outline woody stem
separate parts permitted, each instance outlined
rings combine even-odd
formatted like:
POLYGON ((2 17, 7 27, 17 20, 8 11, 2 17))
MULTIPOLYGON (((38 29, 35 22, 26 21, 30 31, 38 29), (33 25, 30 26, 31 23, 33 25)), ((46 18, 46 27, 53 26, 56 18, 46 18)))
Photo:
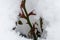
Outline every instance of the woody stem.
MULTIPOLYGON (((32 25, 29 19, 29 18, 26 8, 24 8, 25 14, 26 12, 27 19, 28 25, 29 23, 30 28, 32 28, 32 25)), ((37 40, 37 38, 35 34, 33 34, 34 39, 32 40, 37 40)))
POLYGON ((32 25, 29 19, 29 18, 26 8, 24 6, 24 10, 26 14, 27 18, 26 18, 28 23, 31 29, 32 27, 32 25))
MULTIPOLYGON (((26 7, 23 8, 27 17, 26 18, 28 23, 30 27, 31 29, 32 27, 32 25, 29 18, 28 13, 26 9, 26 7)), ((34 39, 32 40, 37 40, 37 38, 35 34, 33 34, 34 39)), ((26 3, 26 0, 23 1, 26 3)))

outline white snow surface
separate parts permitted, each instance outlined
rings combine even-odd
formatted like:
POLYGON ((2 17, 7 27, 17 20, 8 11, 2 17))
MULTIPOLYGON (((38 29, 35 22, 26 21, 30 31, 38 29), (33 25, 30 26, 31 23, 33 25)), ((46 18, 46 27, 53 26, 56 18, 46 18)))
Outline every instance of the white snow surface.
MULTIPOLYGON (((30 2, 34 3, 32 5, 35 5, 33 7, 30 5, 32 4, 28 5, 32 7, 31 8, 32 10, 32 8, 34 9, 35 7, 37 14, 38 15, 34 18, 38 19, 40 18, 38 17, 42 15, 44 19, 48 21, 49 23, 49 24, 46 29, 48 33, 47 34, 47 39, 45 39, 46 40, 60 40, 60 0, 40 0, 36 1, 38 0, 32 0, 34 1, 31 0, 27 2, 27 6, 29 2, 30 2)), ((0 40, 32 40, 30 39, 29 39, 22 37, 18 35, 20 33, 17 33, 11 29, 14 27, 15 27, 15 21, 17 20, 17 16, 20 10, 19 7, 19 3, 20 5, 21 0, 0 0, 0 40)), ((30 7, 29 8, 29 9, 27 8, 29 12, 32 11, 30 9, 30 7)), ((44 39, 38 38, 40 39, 37 40, 44 40, 44 39)))

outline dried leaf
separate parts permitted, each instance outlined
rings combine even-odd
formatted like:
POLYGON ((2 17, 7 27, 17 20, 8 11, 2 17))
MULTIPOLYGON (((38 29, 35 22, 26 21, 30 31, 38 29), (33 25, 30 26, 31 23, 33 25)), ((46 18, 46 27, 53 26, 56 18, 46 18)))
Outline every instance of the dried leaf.
POLYGON ((15 30, 17 28, 15 27, 11 30, 15 30))
POLYGON ((25 0, 22 0, 21 4, 21 8, 24 8, 25 6, 25 0))
POLYGON ((43 25, 43 20, 41 16, 40 19, 40 26, 42 33, 43 31, 43 27, 42 29, 43 25))
POLYGON ((33 26, 30 31, 32 35, 34 32, 35 34, 35 29, 38 29, 36 28, 35 28, 35 24, 33 24, 33 26))
POLYGON ((19 16, 22 18, 26 18, 26 17, 23 13, 19 13, 19 16))
POLYGON ((29 15, 36 15, 33 11, 35 10, 33 10, 27 15, 31 16, 29 15))
POLYGON ((25 18, 26 20, 26 17, 22 9, 21 8, 22 13, 19 13, 19 15, 21 18, 25 18))
POLYGON ((38 37, 41 37, 41 33, 37 30, 36 34, 37 34, 38 37))
POLYGON ((21 20, 20 21, 19 19, 18 24, 22 25, 23 24, 21 20))
POLYGON ((40 23, 42 27, 43 21, 42 17, 41 16, 40 19, 40 23))

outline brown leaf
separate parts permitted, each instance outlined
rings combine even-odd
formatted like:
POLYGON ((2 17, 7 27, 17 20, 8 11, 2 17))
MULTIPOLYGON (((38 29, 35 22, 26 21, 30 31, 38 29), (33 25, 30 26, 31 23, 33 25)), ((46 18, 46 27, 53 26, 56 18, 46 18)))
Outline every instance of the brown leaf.
POLYGON ((35 31, 35 29, 38 29, 34 27, 36 26, 35 25, 34 23, 33 26, 29 32, 28 35, 31 37, 36 34, 35 31))
POLYGON ((25 7, 25 0, 22 0, 21 5, 20 4, 21 8, 23 8, 25 7))
POLYGON ((15 27, 11 30, 15 30, 17 28, 15 27))
POLYGON ((33 10, 27 15, 31 16, 29 15, 36 15, 33 11, 35 10, 33 10))
POLYGON ((26 17, 23 13, 19 13, 19 16, 22 18, 26 18, 26 17))
POLYGON ((31 34, 34 34, 35 33, 35 29, 38 29, 36 28, 35 28, 35 24, 33 24, 33 26, 30 31, 31 34))
POLYGON ((25 18, 26 20, 26 17, 22 9, 21 7, 21 9, 22 13, 19 13, 19 15, 21 18, 25 18))
POLYGON ((39 37, 41 37, 41 33, 37 30, 36 35, 39 37))
POLYGON ((43 19, 44 18, 40 17, 40 26, 42 33, 43 31, 43 27, 42 29, 43 25, 43 19))

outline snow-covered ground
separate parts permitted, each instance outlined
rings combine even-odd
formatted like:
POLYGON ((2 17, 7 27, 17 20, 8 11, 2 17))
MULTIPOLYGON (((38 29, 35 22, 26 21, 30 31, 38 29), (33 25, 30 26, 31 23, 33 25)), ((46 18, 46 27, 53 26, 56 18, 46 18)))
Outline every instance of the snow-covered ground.
MULTIPOLYGON (((33 7, 31 7, 31 9, 34 8, 34 6, 38 14, 37 14, 36 19, 39 19, 37 18, 38 17, 40 16, 40 14, 43 15, 44 19, 47 20, 49 24, 46 29, 48 33, 47 33, 47 39, 46 40, 60 40, 60 0, 38 0, 38 1, 34 0, 33 1, 31 0, 30 2, 32 3, 34 2, 34 4, 32 4, 33 5, 33 7), (37 3, 37 5, 35 5, 37 3), (38 6, 36 7, 36 6, 38 6), (32 1, 32 2, 31 1, 32 1)), ((17 20, 17 16, 19 12, 19 5, 21 0, 0 0, 0 40, 30 40, 30 39, 26 39, 27 38, 21 37, 21 36, 18 36, 19 33, 16 33, 15 31, 12 30, 13 27, 15 27, 15 22, 17 20)), ((31 4, 30 5, 29 4, 26 4, 29 5, 27 8, 29 12, 30 11, 30 7, 29 6, 31 6, 31 4), (29 7, 29 9, 28 8, 29 7)), ((41 39, 41 40, 44 40, 44 39, 41 39)), ((29 3, 29 2, 28 3, 29 3)), ((40 40, 40 39, 39 39, 40 40)))

